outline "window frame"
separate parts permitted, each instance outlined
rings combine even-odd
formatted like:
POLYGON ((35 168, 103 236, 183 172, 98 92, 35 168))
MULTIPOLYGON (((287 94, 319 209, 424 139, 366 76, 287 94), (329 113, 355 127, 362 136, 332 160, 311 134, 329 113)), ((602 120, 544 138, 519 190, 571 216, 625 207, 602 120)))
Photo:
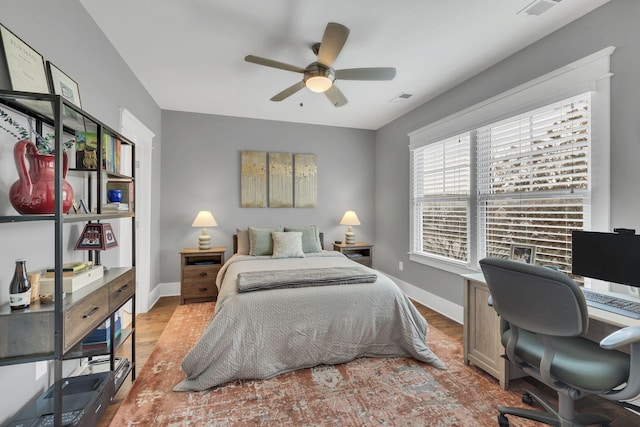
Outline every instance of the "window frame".
MULTIPOLYGON (((475 273, 479 271, 477 248, 477 192, 472 190, 469 223, 469 262, 458 262, 442 257, 419 253, 414 250, 417 226, 415 219, 413 177, 414 170, 413 151, 418 148, 470 131, 475 140, 475 129, 520 114, 587 92, 591 92, 591 141, 598 141, 591 148, 591 182, 592 186, 590 211, 584 213, 590 217, 590 229, 596 231, 608 231, 610 227, 610 76, 610 57, 616 48, 610 46, 540 77, 445 118, 409 133, 410 143, 410 225, 409 260, 457 274, 475 273)), ((475 154, 472 149, 472 180, 475 180, 475 154)), ((472 182, 472 189, 476 188, 475 182, 472 182)))

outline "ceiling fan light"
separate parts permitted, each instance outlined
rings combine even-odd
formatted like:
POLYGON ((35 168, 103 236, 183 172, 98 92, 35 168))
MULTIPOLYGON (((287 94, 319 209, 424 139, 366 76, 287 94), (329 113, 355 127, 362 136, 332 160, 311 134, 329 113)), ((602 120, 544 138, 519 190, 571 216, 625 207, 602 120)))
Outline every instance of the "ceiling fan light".
POLYGON ((306 79, 305 83, 307 88, 314 92, 319 93, 325 92, 327 90, 332 86, 332 80, 325 76, 314 76, 306 79))

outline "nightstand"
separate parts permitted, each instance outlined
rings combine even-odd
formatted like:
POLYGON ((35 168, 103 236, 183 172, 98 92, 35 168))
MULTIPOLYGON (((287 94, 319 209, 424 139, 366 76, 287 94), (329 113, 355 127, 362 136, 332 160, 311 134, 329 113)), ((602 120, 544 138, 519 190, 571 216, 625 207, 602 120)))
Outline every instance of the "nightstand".
POLYGON ((218 291, 215 283, 218 272, 224 263, 226 247, 213 247, 206 250, 202 250, 195 248, 185 248, 180 252, 181 258, 181 282, 180 303, 182 304, 216 300, 218 291))
POLYGON ((373 244, 368 243, 364 242, 359 242, 352 244, 348 244, 340 243, 342 244, 333 243, 333 251, 338 251, 342 253, 350 259, 354 261, 364 265, 368 267, 372 267, 373 253, 373 244))

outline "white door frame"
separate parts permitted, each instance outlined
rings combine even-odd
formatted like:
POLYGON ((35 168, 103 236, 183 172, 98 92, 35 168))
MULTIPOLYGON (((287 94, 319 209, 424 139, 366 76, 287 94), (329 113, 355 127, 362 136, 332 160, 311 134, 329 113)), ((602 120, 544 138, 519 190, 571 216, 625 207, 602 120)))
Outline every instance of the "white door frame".
POLYGON ((146 313, 149 309, 149 300, 151 289, 151 259, 150 255, 151 221, 151 200, 152 140, 155 134, 129 111, 125 108, 120 108, 120 130, 122 134, 130 139, 136 144, 135 201, 136 221, 136 313, 146 313))

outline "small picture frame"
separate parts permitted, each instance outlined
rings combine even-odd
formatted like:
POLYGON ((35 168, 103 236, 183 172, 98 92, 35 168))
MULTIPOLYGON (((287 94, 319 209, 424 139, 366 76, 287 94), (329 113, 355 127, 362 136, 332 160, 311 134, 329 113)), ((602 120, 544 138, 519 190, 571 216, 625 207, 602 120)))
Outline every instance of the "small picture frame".
POLYGON ((529 245, 515 244, 511 244, 510 259, 517 261, 522 262, 529 264, 534 264, 535 260, 535 246, 529 245))
POLYGON ((79 213, 89 214, 90 212, 90 211, 86 203, 83 199, 80 199, 80 208, 79 213))
POLYGON ((78 107, 82 109, 78 84, 70 77, 51 62, 46 61, 50 89, 51 93, 61 96, 78 107))
POLYGON ((73 213, 77 214, 81 212, 80 209, 81 209, 76 200, 74 199, 72 203, 72 208, 70 209, 74 212, 73 213))

